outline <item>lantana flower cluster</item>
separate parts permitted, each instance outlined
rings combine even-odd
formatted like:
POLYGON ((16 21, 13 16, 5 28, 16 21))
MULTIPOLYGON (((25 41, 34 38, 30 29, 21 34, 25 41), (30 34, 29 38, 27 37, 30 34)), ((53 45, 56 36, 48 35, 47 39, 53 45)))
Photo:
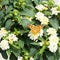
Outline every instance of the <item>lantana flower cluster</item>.
POLYGON ((18 41, 18 39, 15 34, 11 33, 12 34, 9 34, 9 30, 8 32, 5 28, 1 28, 0 33, 1 31, 0 35, 0 39, 1 43, 0 41, 0 47, 2 50, 6 50, 10 48, 9 44, 11 44, 11 42, 18 41), (7 37, 7 38, 6 39, 6 37, 7 37))
MULTIPOLYGON (((48 7, 45 6, 41 4, 36 6, 35 8, 39 11, 35 14, 36 20, 38 20, 41 24, 42 25, 46 26, 51 22, 49 21, 52 16, 54 15, 58 15, 60 12, 60 10, 58 10, 59 6, 58 8, 59 4, 57 1, 57 4, 55 0, 54 1, 54 3, 58 6, 54 7, 51 7, 50 12, 51 10, 51 14, 50 18, 46 16, 45 15, 43 12, 44 10, 48 10, 48 7)), ((47 47, 47 49, 48 47, 50 51, 54 53, 57 51, 58 47, 59 39, 58 34, 56 30, 57 29, 52 28, 54 27, 49 27, 46 31, 48 36, 48 40, 47 40, 49 43, 47 47)), ((33 40, 36 41, 37 40, 38 42, 39 38, 38 39, 39 36, 43 38, 44 34, 44 32, 43 28, 39 30, 41 31, 40 32, 36 34, 32 34, 34 33, 30 31, 28 35, 32 41, 33 40)), ((40 46, 43 46, 44 45, 44 41, 40 42, 39 41, 40 46)), ((47 6, 48 6, 48 5, 47 4, 47 6)))
POLYGON ((48 47, 51 52, 56 52, 58 48, 59 37, 57 36, 57 32, 54 28, 51 28, 47 29, 48 36, 49 35, 50 35, 48 39, 49 39, 49 41, 50 45, 48 47))

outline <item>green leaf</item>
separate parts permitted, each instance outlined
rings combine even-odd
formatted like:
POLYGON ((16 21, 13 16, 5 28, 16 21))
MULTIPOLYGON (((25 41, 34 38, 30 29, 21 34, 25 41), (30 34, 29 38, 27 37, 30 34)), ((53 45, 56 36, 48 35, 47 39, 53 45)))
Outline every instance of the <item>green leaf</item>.
POLYGON ((59 23, 58 20, 54 19, 52 19, 51 18, 50 23, 54 29, 55 28, 57 31, 59 27, 59 23))
POLYGON ((34 42, 30 44, 40 46, 40 44, 36 42, 34 42))
POLYGON ((21 24, 25 30, 27 28, 28 24, 32 24, 31 23, 28 19, 24 18, 23 20, 22 18, 21 24))
POLYGON ((60 46, 58 50, 59 52, 60 55, 60 46))
POLYGON ((31 9, 26 9, 28 8, 24 9, 24 11, 21 11, 20 14, 25 16, 34 17, 34 13, 35 14, 33 10, 31 9))
POLYGON ((16 49, 15 47, 11 46, 11 50, 16 57, 20 56, 20 49, 16 49))
POLYGON ((33 0, 26 0, 26 3, 30 4, 32 1, 33 0))
POLYGON ((5 12, 7 14, 8 12, 9 14, 11 10, 13 10, 12 4, 11 6, 8 6, 5 12))
MULTIPOLYGON (((37 52, 34 57, 34 60, 43 60, 43 56, 42 56, 37 52)), ((44 60, 45 60, 45 59, 44 58, 44 60)))
POLYGON ((17 49, 21 49, 20 48, 19 44, 15 45, 14 43, 12 46, 17 49))
POLYGON ((35 4, 37 5, 41 3, 43 1, 41 0, 34 0, 35 4))
POLYGON ((23 48, 24 46, 24 42, 21 40, 19 40, 20 47, 23 48))
POLYGON ((3 11, 0 11, 0 21, 4 16, 4 15, 3 11))
POLYGON ((9 4, 9 0, 4 0, 0 3, 3 5, 5 5, 9 4))
POLYGON ((54 60, 54 54, 50 52, 46 52, 46 56, 48 60, 54 60))
POLYGON ((49 11, 44 11, 44 13, 46 16, 50 16, 51 14, 51 12, 49 11))
POLYGON ((38 0, 34 0, 35 4, 38 4, 39 3, 38 0))
POLYGON ((5 26, 5 28, 9 30, 14 23, 14 22, 11 21, 13 20, 7 20, 5 26))
POLYGON ((7 50, 6 51, 7 55, 11 55, 11 50, 9 49, 7 50))
POLYGON ((34 56, 36 54, 37 50, 35 48, 31 48, 30 50, 30 54, 29 52, 30 56, 34 56))
POLYGON ((60 46, 58 49, 58 53, 56 53, 57 55, 58 60, 60 57, 60 46))
POLYGON ((37 38, 41 41, 43 41, 45 39, 41 37, 37 38))

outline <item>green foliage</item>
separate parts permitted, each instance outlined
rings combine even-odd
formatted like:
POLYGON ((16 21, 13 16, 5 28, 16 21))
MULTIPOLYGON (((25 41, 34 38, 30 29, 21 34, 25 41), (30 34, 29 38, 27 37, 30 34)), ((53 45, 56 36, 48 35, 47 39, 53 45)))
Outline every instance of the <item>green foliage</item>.
POLYGON ((54 27, 57 31, 59 27, 59 23, 58 20, 54 19, 52 20, 51 18, 50 23, 53 27, 53 29, 54 27))
MULTIPOLYGON (((60 38, 60 33, 59 35, 60 28, 59 30, 60 22, 60 13, 56 15, 52 15, 51 8, 56 6, 52 0, 33 0, 35 1, 29 0, 0 0, 0 30, 3 26, 4 28, 5 26, 6 30, 10 31, 7 35, 8 37, 8 34, 13 33, 18 37, 18 41, 10 41, 9 44, 10 48, 5 51, 3 49, 3 52, 0 48, 0 53, 2 53, 2 55, 6 60, 8 55, 12 56, 10 58, 10 60, 17 60, 18 56, 22 56, 23 58, 23 60, 28 60, 31 58, 29 57, 34 57, 34 60, 59 60, 60 54, 60 47, 58 47, 58 49, 56 53, 54 53, 50 52, 47 45, 49 45, 45 42, 49 41, 48 37, 51 36, 47 34, 46 30, 51 27, 55 29, 56 29, 58 37, 60 38), (45 26, 44 24, 43 31, 44 33, 42 37, 38 37, 38 38, 37 40, 39 41, 37 41, 31 40, 28 36, 28 35, 31 30, 33 31, 33 27, 32 30, 30 27, 30 30, 28 25, 32 25, 30 24, 37 25, 41 25, 41 20, 40 22, 37 18, 36 20, 35 14, 38 12, 41 12, 45 14, 43 15, 49 18, 49 22, 48 25, 45 26), (35 8, 37 4, 38 6, 39 4, 42 4, 49 9, 46 10, 40 11, 39 10, 35 8), (40 46, 39 42, 43 42, 44 40, 44 42, 43 46, 40 46)), ((7 37, 5 36, 3 36, 5 37, 0 40, 0 43, 4 38, 7 39, 7 41, 9 41, 7 37)), ((60 7, 58 7, 59 12, 60 11, 60 7)))

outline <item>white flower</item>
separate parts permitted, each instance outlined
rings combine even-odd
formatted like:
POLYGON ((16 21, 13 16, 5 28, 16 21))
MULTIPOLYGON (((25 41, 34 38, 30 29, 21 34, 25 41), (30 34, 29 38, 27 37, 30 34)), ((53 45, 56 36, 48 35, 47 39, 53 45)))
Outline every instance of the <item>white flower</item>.
POLYGON ((50 45, 48 47, 51 52, 55 53, 57 51, 58 47, 58 45, 56 43, 52 42, 50 42, 50 45))
POLYGON ((48 47, 50 51, 55 53, 57 51, 58 47, 59 37, 58 39, 57 35, 52 35, 49 37, 49 41, 50 45, 48 47))
POLYGON ((60 11, 57 10, 58 7, 54 7, 50 10, 52 11, 52 15, 58 15, 56 14, 60 13, 60 11))
POLYGON ((43 16, 43 18, 42 16, 40 20, 41 24, 45 25, 48 25, 49 19, 45 16, 43 16))
POLYGON ((18 60, 23 60, 23 57, 19 56, 18 55, 18 60))
POLYGON ((48 35, 57 35, 56 31, 57 32, 54 28, 50 28, 48 29, 47 30, 48 35))
POLYGON ((0 32, 1 31, 3 36, 7 36, 5 35, 9 32, 4 28, 1 28, 0 32))
POLYGON ((5 37, 8 32, 5 28, 1 28, 0 33, 0 40, 4 35, 5 37))
POLYGON ((60 30, 60 25, 59 28, 60 30))
POLYGON ((46 25, 48 25, 49 20, 46 16, 45 17, 43 13, 39 12, 37 13, 36 13, 35 17, 37 17, 35 18, 41 22, 41 24, 46 25))
POLYGON ((43 35, 43 29, 41 29, 39 33, 39 36, 42 37, 43 35))
POLYGON ((0 44, 0 48, 3 50, 5 50, 9 49, 9 45, 7 40, 2 40, 0 44))
POLYGON ((43 30, 42 29, 38 32, 40 33, 34 34, 33 34, 31 30, 28 35, 30 38, 30 39, 36 41, 34 40, 38 39, 39 36, 43 36, 43 30))
POLYGON ((36 8, 37 9, 40 11, 47 10, 47 7, 43 6, 45 5, 39 4, 41 5, 37 5, 36 8))
POLYGON ((9 34, 8 38, 9 40, 18 41, 18 37, 17 39, 16 35, 12 34, 9 34))
POLYGON ((38 32, 35 36, 31 31, 30 31, 28 35, 29 38, 30 36, 30 39, 35 41, 37 38, 38 40, 39 34, 38 32))
POLYGON ((59 40, 59 39, 56 35, 52 35, 49 37, 49 41, 53 42, 57 44, 58 44, 59 40))
POLYGON ((0 52, 0 60, 5 60, 2 55, 0 52))
POLYGON ((0 30, 0 41, 3 36, 2 32, 0 30))
POLYGON ((41 18, 42 16, 43 18, 44 14, 40 12, 37 12, 35 16, 36 18, 36 19, 40 20, 41 18))
POLYGON ((56 5, 60 6, 60 0, 53 0, 55 4, 56 5))
POLYGON ((34 60, 34 58, 32 57, 30 57, 30 60, 34 60))

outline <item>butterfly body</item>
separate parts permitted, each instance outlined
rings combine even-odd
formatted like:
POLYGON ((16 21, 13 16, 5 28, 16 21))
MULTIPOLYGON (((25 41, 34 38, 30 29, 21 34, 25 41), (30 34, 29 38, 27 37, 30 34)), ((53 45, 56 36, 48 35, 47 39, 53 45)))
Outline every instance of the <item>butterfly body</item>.
POLYGON ((40 32, 40 31, 43 27, 43 25, 36 25, 38 26, 32 25, 28 25, 28 26, 31 30, 31 32, 35 35, 40 32))

